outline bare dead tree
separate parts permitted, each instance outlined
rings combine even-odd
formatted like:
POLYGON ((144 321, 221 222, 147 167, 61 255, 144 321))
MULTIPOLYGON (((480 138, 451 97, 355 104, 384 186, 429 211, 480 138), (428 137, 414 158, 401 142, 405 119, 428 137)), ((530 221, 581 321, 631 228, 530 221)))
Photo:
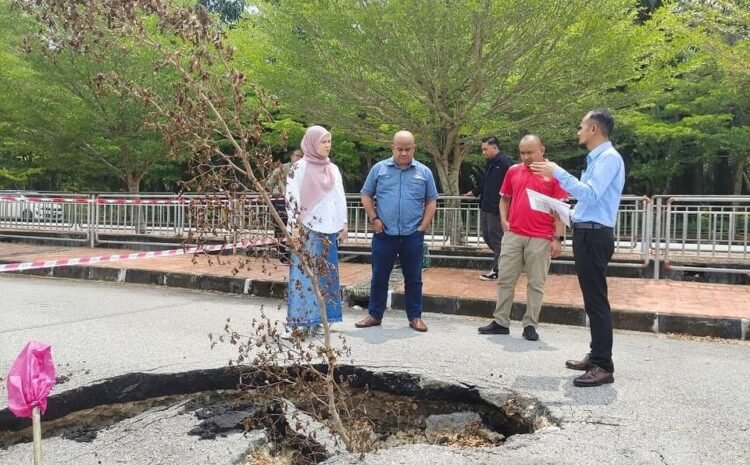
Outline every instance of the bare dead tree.
MULTIPOLYGON (((229 232, 229 241, 254 240, 263 235, 262 215, 247 213, 257 206, 263 207, 265 218, 276 224, 293 253, 300 257, 300 266, 312 283, 311 289, 320 309, 324 338, 323 344, 303 347, 300 338, 290 347, 280 342, 276 329, 269 320, 254 322, 256 332, 241 345, 240 360, 259 366, 274 366, 283 363, 306 367, 291 382, 313 379, 322 382, 323 392, 311 390, 311 397, 326 407, 332 428, 351 452, 358 448, 341 416, 342 391, 335 376, 341 350, 334 347, 319 277, 325 274, 325 265, 304 250, 301 230, 295 233, 287 231, 285 223, 275 209, 271 196, 266 188, 265 179, 273 166, 271 153, 264 141, 263 124, 271 120, 270 111, 278 102, 248 82, 246 76, 233 63, 235 49, 228 43, 220 25, 203 7, 185 6, 185 2, 160 0, 14 0, 15 7, 38 20, 43 32, 26 41, 26 48, 41 51, 52 61, 62 52, 83 54, 95 62, 112 50, 125 51, 139 47, 154 51, 154 80, 169 78, 167 95, 148 83, 130 81, 114 73, 98 73, 93 81, 102 95, 132 95, 148 109, 147 125, 167 141, 173 155, 189 154, 191 167, 197 175, 188 185, 200 192, 222 192, 221 196, 209 196, 193 201, 191 208, 201 233, 190 239, 200 241, 211 235, 229 232), (321 360, 326 369, 313 368, 321 360), (250 348, 259 349, 250 358, 250 348)), ((240 335, 227 328, 231 341, 237 344, 240 335)))

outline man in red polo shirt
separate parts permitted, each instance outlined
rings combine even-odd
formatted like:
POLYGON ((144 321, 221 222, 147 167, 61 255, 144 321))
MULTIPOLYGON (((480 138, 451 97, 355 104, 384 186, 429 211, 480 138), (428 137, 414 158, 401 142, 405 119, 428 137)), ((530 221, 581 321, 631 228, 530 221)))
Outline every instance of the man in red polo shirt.
POLYGON ((500 214, 504 234, 499 262, 499 273, 497 287, 497 300, 492 323, 477 329, 482 334, 509 334, 510 317, 516 283, 524 269, 527 276, 527 307, 522 321, 524 339, 534 341, 539 339, 536 329, 543 300, 544 289, 551 258, 557 257, 562 249, 563 223, 547 213, 532 210, 529 203, 527 189, 564 201, 569 197, 556 178, 536 175, 529 167, 532 163, 544 160, 545 147, 538 135, 526 135, 520 140, 519 149, 521 162, 509 168, 501 188, 500 214))

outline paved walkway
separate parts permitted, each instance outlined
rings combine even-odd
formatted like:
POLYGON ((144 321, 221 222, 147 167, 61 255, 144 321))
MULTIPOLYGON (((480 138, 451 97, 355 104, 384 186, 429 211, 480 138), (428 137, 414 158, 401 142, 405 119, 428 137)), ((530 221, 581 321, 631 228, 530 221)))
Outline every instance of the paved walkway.
MULTIPOLYGON (((667 332, 666 326, 659 329, 659 317, 674 315, 680 317, 710 319, 713 326, 719 321, 723 331, 727 321, 732 320, 730 335, 724 337, 747 338, 750 315, 750 286, 670 281, 611 277, 609 281, 610 298, 613 309, 623 312, 629 318, 648 315, 649 319, 641 320, 638 324, 617 326, 626 329, 653 330, 657 332, 667 332)), ((170 273, 200 277, 231 278, 275 283, 283 286, 289 269, 277 261, 212 255, 208 256, 186 256, 154 258, 98 264, 89 267, 122 270, 140 270, 155 273, 170 273)), ((431 268, 424 272, 425 311, 489 316, 495 296, 495 284, 478 280, 479 270, 431 268), (479 302, 481 311, 456 310, 461 304, 456 304, 452 310, 444 310, 445 302, 479 302)), ((120 249, 61 247, 11 243, 0 243, 0 263, 46 259, 78 258, 128 252, 120 249)), ((550 275, 545 294, 545 306, 554 309, 582 309, 583 303, 576 277, 572 275, 550 275)), ((342 263, 340 269, 342 287, 358 285, 365 288, 370 276, 370 266, 365 264, 342 263)), ((581 311, 571 317, 574 322, 548 317, 549 322, 572 324, 586 324, 581 311)), ((525 302, 525 281, 522 277, 517 286, 516 302, 525 302)), ((672 331, 700 335, 714 335, 711 331, 682 330, 671 323, 672 331)), ((403 285, 396 285, 394 293, 403 293, 403 285)))
MULTIPOLYGON (((613 308, 622 310, 695 315, 720 318, 725 317, 750 318, 750 286, 687 282, 633 278, 609 277, 608 281, 610 301, 613 308)), ((494 300, 496 289, 494 284, 478 280, 479 271, 474 270, 437 268, 428 270, 425 274, 423 292, 427 295, 454 296, 468 298, 494 300)), ((550 275, 545 288, 545 303, 549 304, 574 307, 584 306, 576 275, 550 275)), ((516 300, 526 302, 526 276, 522 276, 516 288, 516 300)))

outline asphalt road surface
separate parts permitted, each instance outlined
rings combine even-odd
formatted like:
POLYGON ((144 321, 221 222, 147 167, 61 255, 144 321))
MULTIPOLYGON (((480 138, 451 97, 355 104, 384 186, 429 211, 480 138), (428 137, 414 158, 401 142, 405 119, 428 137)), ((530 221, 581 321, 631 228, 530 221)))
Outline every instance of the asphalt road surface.
MULTIPOLYGON (((425 314, 430 331, 421 335, 409 329, 403 312, 389 312, 382 327, 358 331, 352 324, 364 314, 351 309, 345 313, 345 322, 334 327, 353 346, 353 362, 376 370, 417 372, 439 380, 466 382, 478 386, 489 395, 514 391, 538 398, 560 421, 559 426, 550 426, 530 435, 516 435, 500 448, 462 450, 426 445, 404 446, 367 455, 362 463, 375 464, 615 464, 745 465, 750 461, 750 343, 685 340, 634 332, 615 332, 615 384, 589 389, 574 388, 571 382, 576 373, 563 368, 564 359, 581 357, 588 350, 588 329, 543 324, 539 329, 541 341, 529 342, 521 338, 519 324, 511 328, 511 336, 479 336, 475 330, 486 320, 452 316, 425 314)), ((0 274, 0 376, 5 377, 15 355, 32 338, 51 343, 58 373, 70 379, 54 389, 58 392, 134 371, 173 372, 224 366, 237 349, 224 344, 210 349, 208 333, 220 334, 228 317, 235 328, 242 328, 263 310, 277 318, 284 317, 282 302, 241 296, 133 285, 47 279, 0 274)), ((148 411, 143 417, 129 420, 102 432, 93 442, 84 444, 60 438, 44 439, 45 464, 232 464, 242 456, 252 438, 233 435, 213 441, 200 441, 183 433, 192 426, 187 416, 148 411)), ((32 463, 29 443, 0 450, 0 464, 32 463)), ((331 465, 352 462, 348 456, 328 460, 331 465)), ((4 381, 0 390, 0 407, 7 404, 4 381)))

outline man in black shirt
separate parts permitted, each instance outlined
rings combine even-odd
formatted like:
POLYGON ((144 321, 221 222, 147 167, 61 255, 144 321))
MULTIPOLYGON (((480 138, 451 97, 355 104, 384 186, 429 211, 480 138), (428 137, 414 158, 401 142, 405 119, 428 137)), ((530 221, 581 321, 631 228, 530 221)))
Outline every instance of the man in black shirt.
POLYGON ((500 254, 503 231, 501 224, 499 208, 500 196, 499 191, 509 167, 513 164, 509 157, 500 153, 497 137, 484 137, 481 146, 482 153, 486 161, 485 171, 481 182, 473 189, 465 194, 467 196, 478 197, 480 201, 480 220, 482 237, 494 254, 493 266, 489 272, 481 275, 479 279, 487 281, 498 279, 498 258, 500 254))

